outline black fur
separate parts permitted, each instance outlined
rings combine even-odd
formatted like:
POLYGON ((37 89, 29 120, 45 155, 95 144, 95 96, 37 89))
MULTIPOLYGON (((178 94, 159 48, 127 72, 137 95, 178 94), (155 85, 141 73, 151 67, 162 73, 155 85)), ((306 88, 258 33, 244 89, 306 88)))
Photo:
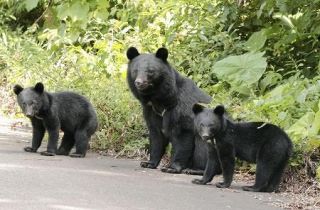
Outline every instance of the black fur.
POLYGON ((167 49, 163 48, 158 49, 155 54, 140 54, 136 48, 132 47, 128 49, 127 56, 130 61, 128 65, 127 79, 129 87, 133 94, 141 103, 143 110, 143 114, 149 131, 150 151, 150 160, 146 162, 141 162, 141 167, 152 168, 156 168, 162 157, 169 142, 172 142, 173 152, 171 163, 168 168, 163 168, 162 171, 172 173, 181 173, 182 171, 193 174, 199 174, 205 167, 207 156, 207 148, 206 143, 195 137, 194 128, 194 115, 192 111, 192 104, 199 102, 206 103, 210 102, 211 98, 197 87, 193 81, 180 75, 175 69, 173 69, 167 61, 168 53, 167 49))
MULTIPOLYGON (((255 185, 243 187, 246 191, 269 192, 276 191, 279 185, 284 170, 290 157, 292 149, 292 142, 285 132, 275 125, 261 122, 251 122, 235 123, 229 120, 225 115, 225 111, 223 106, 218 106, 214 109, 209 109, 195 105, 193 109, 196 115, 195 122, 197 130, 204 141, 211 141, 209 144, 212 149, 217 149, 219 158, 221 164, 224 181, 215 185, 221 188, 230 187, 233 178, 235 163, 235 157, 249 162, 257 164, 255 185)), ((205 184, 211 181, 215 174, 210 163, 214 163, 215 160, 209 160, 203 178, 193 180, 193 183, 200 184, 205 184)))
POLYGON ((24 89, 19 85, 14 86, 14 91, 17 96, 17 101, 23 112, 31 121, 33 129, 32 146, 23 148, 28 152, 36 152, 40 146, 46 130, 48 130, 49 138, 47 150, 40 154, 50 156, 57 154, 60 155, 68 155, 73 146, 76 145, 76 152, 69 155, 73 157, 85 157, 88 146, 88 142, 90 138, 96 130, 98 125, 96 114, 92 106, 88 100, 82 96, 71 92, 65 92, 51 93, 44 91, 44 87, 42 83, 37 83, 35 87, 31 87, 24 89), (61 145, 57 151, 57 146, 60 128, 64 133, 61 145))

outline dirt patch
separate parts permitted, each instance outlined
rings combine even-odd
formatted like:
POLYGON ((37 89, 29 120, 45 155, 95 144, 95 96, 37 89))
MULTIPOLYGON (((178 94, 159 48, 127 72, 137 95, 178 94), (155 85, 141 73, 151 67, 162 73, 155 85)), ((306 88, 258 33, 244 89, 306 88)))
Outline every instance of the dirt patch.
MULTIPOLYGON (((275 202, 271 202, 272 205, 286 209, 308 209, 313 210, 320 209, 320 183, 314 178, 310 177, 310 171, 308 175, 307 167, 305 168, 289 168, 284 175, 283 180, 280 185, 279 190, 279 196, 283 197, 284 199, 279 200, 275 202)), ((237 182, 242 182, 250 184, 254 184, 255 177, 254 173, 250 173, 238 171, 234 179, 237 182)))

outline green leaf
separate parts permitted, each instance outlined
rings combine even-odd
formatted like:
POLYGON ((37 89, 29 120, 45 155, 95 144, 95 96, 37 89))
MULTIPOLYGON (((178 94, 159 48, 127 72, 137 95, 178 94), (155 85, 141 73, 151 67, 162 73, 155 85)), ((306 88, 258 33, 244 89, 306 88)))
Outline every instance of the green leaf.
POLYGON ((308 112, 298 120, 287 130, 288 134, 290 134, 294 136, 296 140, 297 139, 300 140, 307 137, 309 132, 308 133, 311 123, 312 125, 313 119, 314 121, 314 116, 315 116, 313 112, 308 112))
POLYGON ((68 17, 70 17, 72 20, 74 22, 78 20, 86 22, 88 18, 89 9, 89 5, 88 3, 84 3, 76 2, 71 5, 71 7, 68 3, 64 3, 58 6, 57 7, 57 14, 58 18, 62 20, 68 17))
POLYGON ((67 18, 68 14, 68 12, 69 4, 67 3, 63 3, 59 5, 56 8, 57 13, 57 17, 61 20, 63 20, 63 19, 67 18))
MULTIPOLYGON (((100 0, 98 1, 97 2, 98 6, 97 7, 101 9, 105 9, 106 10, 108 8, 109 8, 110 5, 109 0, 100 0)), ((106 11, 104 11, 106 12, 108 11, 106 11)))
POLYGON ((311 136, 310 138, 309 136, 308 144, 307 142, 306 149, 307 151, 311 151, 315 149, 315 148, 319 148, 320 146, 320 136, 311 136))
POLYGON ((224 59, 217 62, 213 67, 213 72, 215 73, 219 80, 225 81, 229 83, 235 91, 240 90, 248 89, 250 87, 259 80, 265 71, 267 66, 266 58, 262 57, 264 53, 248 53, 243 55, 235 56, 230 56, 224 59))
POLYGON ((280 13, 278 13, 274 15, 273 18, 276 19, 280 19, 282 22, 283 23, 292 29, 296 28, 295 27, 290 18, 289 17, 284 15, 280 13))
POLYGON ((320 100, 318 106, 319 107, 319 111, 315 113, 314 119, 311 126, 310 130, 310 134, 315 136, 319 133, 320 127, 320 100))
POLYGON ((24 3, 25 7, 28 12, 37 7, 39 0, 25 0, 24 3))
POLYGON ((74 21, 80 20, 85 21, 87 20, 87 18, 89 10, 89 4, 87 3, 82 3, 84 4, 79 3, 75 3, 71 5, 71 6, 68 10, 68 14, 72 19, 74 21))
POLYGON ((263 92, 267 89, 266 88, 277 84, 282 78, 281 74, 277 73, 273 71, 269 71, 268 73, 267 71, 263 79, 260 81, 259 86, 262 92, 263 92))
POLYGON ((199 38, 203 41, 208 42, 208 38, 206 36, 202 34, 198 34, 199 38))
POLYGON ((261 30, 261 31, 253 33, 250 37, 245 44, 246 49, 252 52, 256 52, 258 51, 264 46, 267 39, 267 37, 265 31, 266 30, 261 30))

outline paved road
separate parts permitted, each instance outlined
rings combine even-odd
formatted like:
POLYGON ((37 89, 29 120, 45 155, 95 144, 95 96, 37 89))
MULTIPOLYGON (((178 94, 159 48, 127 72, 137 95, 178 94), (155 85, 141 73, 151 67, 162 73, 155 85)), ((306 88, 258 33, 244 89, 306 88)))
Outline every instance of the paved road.
POLYGON ((255 193, 244 192, 240 190, 240 184, 234 184, 232 189, 218 189, 213 185, 199 186, 189 183, 195 176, 166 174, 156 170, 145 170, 139 167, 139 162, 133 160, 115 159, 91 153, 84 159, 76 159, 58 156, 52 157, 46 157, 39 154, 26 153, 22 149, 30 141, 31 134, 29 130, 20 128, 12 129, 12 122, 0 117, 0 209, 45 209, 68 210, 107 209, 117 210, 122 209, 144 209, 148 210, 157 209, 179 209, 184 210, 193 209, 197 210, 208 209, 222 210, 227 209, 252 209, 256 210, 277 209, 269 203, 279 201, 279 195, 275 194, 255 193))

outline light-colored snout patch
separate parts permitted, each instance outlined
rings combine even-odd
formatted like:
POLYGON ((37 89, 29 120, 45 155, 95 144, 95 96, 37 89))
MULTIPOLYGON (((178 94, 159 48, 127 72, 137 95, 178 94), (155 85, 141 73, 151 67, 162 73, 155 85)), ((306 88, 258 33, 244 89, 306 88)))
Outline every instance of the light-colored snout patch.
POLYGON ((26 105, 25 110, 25 115, 28 117, 33 117, 35 114, 34 110, 32 105, 26 105))
POLYGON ((210 138, 211 134, 210 129, 211 128, 203 127, 201 133, 202 138, 205 140, 208 140, 206 139, 210 138))

